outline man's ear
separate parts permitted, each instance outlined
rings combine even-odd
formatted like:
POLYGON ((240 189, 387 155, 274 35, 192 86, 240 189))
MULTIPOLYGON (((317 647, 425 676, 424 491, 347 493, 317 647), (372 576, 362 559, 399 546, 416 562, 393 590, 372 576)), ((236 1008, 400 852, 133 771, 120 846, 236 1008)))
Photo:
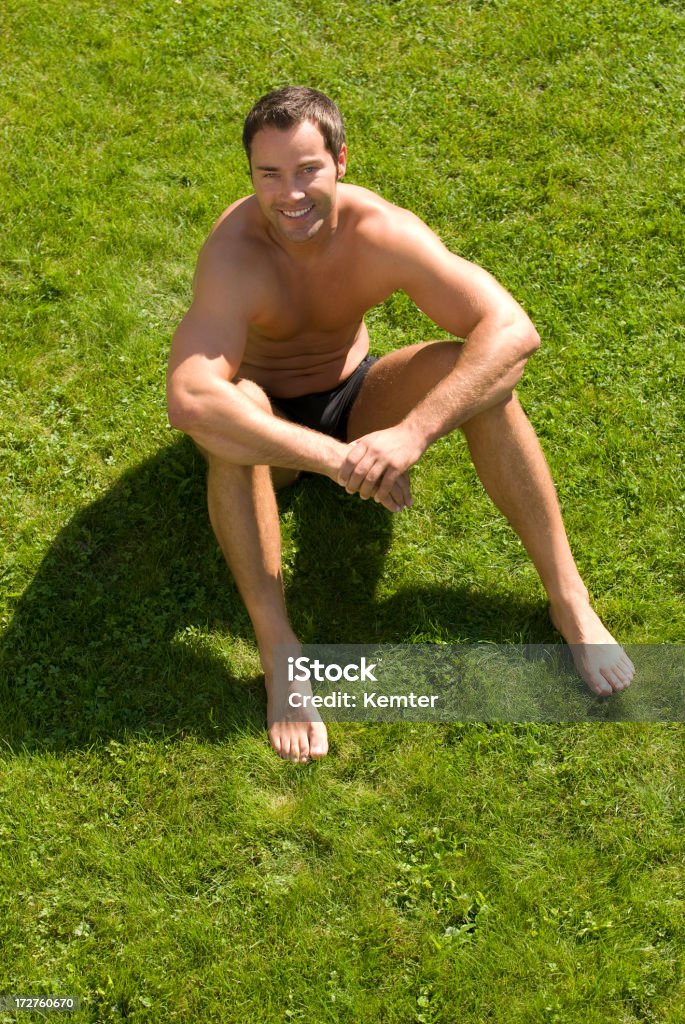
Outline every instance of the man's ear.
POLYGON ((337 163, 337 180, 342 179, 345 175, 347 163, 347 149, 345 144, 343 144, 339 153, 337 163))

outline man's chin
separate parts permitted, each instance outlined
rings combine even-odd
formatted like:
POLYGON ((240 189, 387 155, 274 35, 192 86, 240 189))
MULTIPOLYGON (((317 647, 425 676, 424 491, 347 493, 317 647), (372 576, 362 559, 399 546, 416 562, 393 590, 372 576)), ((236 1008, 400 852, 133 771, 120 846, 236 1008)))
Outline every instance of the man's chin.
POLYGON ((305 242, 316 236, 323 226, 324 222, 322 219, 318 219, 309 224, 296 225, 287 225, 279 224, 279 229, 282 236, 294 243, 305 242))

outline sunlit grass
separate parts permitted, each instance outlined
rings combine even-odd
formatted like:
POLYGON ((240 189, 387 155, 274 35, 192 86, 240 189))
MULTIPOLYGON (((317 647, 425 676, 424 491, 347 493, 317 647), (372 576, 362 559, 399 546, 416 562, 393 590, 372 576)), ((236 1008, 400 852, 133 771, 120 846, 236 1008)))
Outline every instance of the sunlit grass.
MULTIPOLYGON (((683 1017, 682 742, 678 726, 333 725, 331 757, 304 770, 281 762, 269 750, 263 728, 264 701, 253 635, 207 526, 202 461, 166 424, 163 385, 170 336, 187 306, 196 252, 221 209, 250 189, 239 133, 246 109, 268 88, 292 81, 329 91, 347 115, 351 179, 417 211, 457 251, 491 270, 525 306, 544 339, 519 390, 550 461, 580 568, 607 624, 629 643, 679 643, 683 638, 682 301, 682 11, 678 3, 387 2, 95 4, 7 0, 0 16, 3 247, 0 262, 0 450, 2 457, 2 687, 0 992, 81 994, 79 1021, 507 1022, 679 1022, 683 1017)), ((282 498, 285 576, 294 624, 306 642, 553 642, 543 591, 518 541, 485 498, 459 436, 436 443, 414 473, 415 510, 394 520, 321 480, 307 479, 282 498)), ((404 295, 397 295, 368 316, 375 351, 437 335, 404 295)))

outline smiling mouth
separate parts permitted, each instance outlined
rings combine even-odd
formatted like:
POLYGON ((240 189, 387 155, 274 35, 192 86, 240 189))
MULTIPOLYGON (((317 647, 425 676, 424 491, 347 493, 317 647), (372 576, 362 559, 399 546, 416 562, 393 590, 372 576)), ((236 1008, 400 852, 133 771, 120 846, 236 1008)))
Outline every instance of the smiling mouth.
POLYGON ((282 210, 280 211, 282 214, 290 219, 297 219, 303 217, 314 209, 313 203, 312 205, 304 209, 296 211, 290 211, 282 210))

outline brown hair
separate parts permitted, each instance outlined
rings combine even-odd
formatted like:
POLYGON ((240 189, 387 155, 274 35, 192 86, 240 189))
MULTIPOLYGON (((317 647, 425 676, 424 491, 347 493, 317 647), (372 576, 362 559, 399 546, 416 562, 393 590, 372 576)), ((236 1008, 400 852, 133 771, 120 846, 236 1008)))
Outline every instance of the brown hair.
POLYGON ((322 93, 311 88, 298 86, 289 86, 269 92, 256 103, 248 114, 244 124, 242 139, 245 151, 250 161, 252 141, 257 132, 266 127, 274 127, 282 131, 306 121, 311 121, 317 126, 323 137, 326 148, 336 162, 345 141, 345 130, 341 114, 335 103, 322 93))

